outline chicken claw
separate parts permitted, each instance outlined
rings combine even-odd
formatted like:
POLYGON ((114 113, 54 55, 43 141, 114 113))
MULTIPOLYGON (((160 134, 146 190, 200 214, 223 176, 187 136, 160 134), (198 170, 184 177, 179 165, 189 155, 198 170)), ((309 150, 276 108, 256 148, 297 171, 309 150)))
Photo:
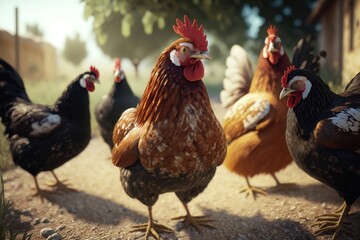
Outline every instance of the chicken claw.
POLYGON ((350 210, 350 206, 348 206, 345 202, 341 207, 332 214, 326 214, 316 217, 315 223, 311 225, 312 227, 316 226, 320 226, 319 227, 314 233, 316 236, 330 232, 335 230, 335 233, 333 235, 332 240, 336 239, 340 232, 342 232, 348 235, 352 236, 353 234, 347 223, 344 222, 344 219, 348 214, 350 210))
POLYGON ((173 233, 173 230, 163 225, 157 224, 154 221, 152 217, 152 208, 150 207, 148 207, 149 215, 149 219, 148 223, 132 226, 133 229, 130 231, 128 232, 136 232, 140 231, 141 232, 145 232, 145 240, 146 240, 152 235, 155 239, 160 240, 160 236, 159 236, 158 232, 161 233, 163 232, 168 233, 173 233))
POLYGON ((246 182, 246 186, 240 189, 240 193, 244 192, 246 193, 245 197, 248 197, 249 195, 255 200, 256 200, 256 196, 255 193, 261 194, 264 195, 268 195, 268 193, 260 188, 251 186, 251 185, 247 177, 245 177, 246 182))
POLYGON ((183 219, 182 224, 183 222, 183 228, 187 228, 190 226, 194 227, 197 232, 200 233, 201 233, 201 231, 200 227, 205 227, 213 229, 217 229, 216 228, 213 224, 210 223, 214 221, 213 219, 208 218, 208 216, 193 216, 191 215, 186 203, 184 203, 182 202, 184 206, 187 213, 186 215, 173 218, 170 220, 178 220, 183 219))

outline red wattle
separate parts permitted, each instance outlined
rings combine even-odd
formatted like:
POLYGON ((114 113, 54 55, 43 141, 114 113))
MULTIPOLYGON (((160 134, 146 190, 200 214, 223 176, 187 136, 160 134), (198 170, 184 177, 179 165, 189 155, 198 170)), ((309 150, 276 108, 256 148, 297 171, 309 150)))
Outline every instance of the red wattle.
POLYGON ((288 97, 287 102, 287 106, 290 108, 294 108, 300 101, 302 97, 301 95, 297 94, 298 95, 290 96, 288 97))
POLYGON ((89 92, 93 92, 95 90, 95 86, 93 82, 86 81, 86 88, 89 92))
POLYGON ((204 66, 202 62, 201 61, 197 61, 196 63, 190 64, 184 68, 184 77, 189 81, 193 81, 202 80, 202 79, 204 76, 204 66))

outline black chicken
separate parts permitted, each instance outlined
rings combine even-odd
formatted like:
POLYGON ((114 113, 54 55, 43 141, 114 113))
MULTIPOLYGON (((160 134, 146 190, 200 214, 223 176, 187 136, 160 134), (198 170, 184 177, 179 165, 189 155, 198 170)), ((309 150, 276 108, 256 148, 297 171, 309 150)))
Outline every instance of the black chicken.
POLYGON ((314 225, 320 228, 314 233, 318 235, 335 230, 333 237, 334 240, 342 228, 349 234, 349 230, 343 221, 348 214, 352 204, 360 195, 360 80, 360 73, 349 83, 344 92, 338 95, 331 91, 327 85, 317 76, 304 70, 296 70, 292 67, 285 72, 282 79, 283 89, 279 98, 288 96, 287 105, 289 107, 286 134, 287 145, 297 165, 311 176, 334 189, 344 200, 342 207, 334 213, 318 217, 314 225))
POLYGON ((5 61, 0 58, 0 116, 5 128, 5 133, 10 143, 10 150, 14 163, 33 175, 37 191, 35 195, 41 195, 45 192, 40 189, 36 178, 37 174, 43 171, 51 171, 56 180, 55 186, 59 187, 66 187, 56 176, 53 170, 65 163, 85 149, 91 138, 90 129, 89 96, 88 91, 92 92, 95 88, 94 83, 98 83, 99 71, 94 67, 90 67, 90 71, 85 72, 80 75, 74 80, 70 84, 53 106, 48 106, 32 103, 27 94, 21 76, 5 61))
POLYGON ((125 110, 129 108, 136 107, 139 101, 138 97, 134 95, 130 87, 127 82, 127 80, 123 71, 121 68, 121 63, 120 58, 117 58, 115 63, 114 74, 114 83, 109 93, 102 98, 98 103, 95 110, 95 115, 100 129, 100 133, 103 139, 109 146, 111 151, 114 145, 112 139, 113 130, 114 126, 121 115, 125 110))

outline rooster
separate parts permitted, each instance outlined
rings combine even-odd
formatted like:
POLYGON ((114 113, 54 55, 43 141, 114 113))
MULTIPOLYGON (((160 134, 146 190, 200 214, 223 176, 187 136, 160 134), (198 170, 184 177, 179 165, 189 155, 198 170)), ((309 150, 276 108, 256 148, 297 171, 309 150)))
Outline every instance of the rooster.
POLYGON ((121 68, 121 62, 120 58, 117 58, 115 63, 114 74, 114 83, 109 93, 103 96, 103 97, 97 104, 95 110, 95 116, 98 123, 100 129, 100 133, 103 139, 109 146, 111 151, 114 145, 112 139, 112 135, 114 126, 121 115, 125 110, 129 108, 134 107, 138 104, 139 98, 133 94, 132 90, 127 82, 126 76, 121 68))
POLYGON ((343 222, 350 210, 351 206, 360 195, 360 80, 360 73, 355 76, 342 93, 338 95, 331 91, 327 85, 317 76, 309 72, 291 67, 283 74, 282 83, 283 88, 280 94, 280 98, 287 97, 288 115, 286 131, 286 137, 287 145, 294 160, 299 167, 311 176, 334 189, 344 199, 344 203, 340 209, 333 214, 318 217, 315 225, 319 225, 316 235, 334 231, 333 240, 339 235, 342 224, 347 233, 351 232, 343 222))
POLYGON ((91 137, 90 130, 89 93, 95 90, 94 83, 98 83, 99 73, 95 67, 90 67, 90 71, 84 72, 71 82, 67 88, 53 106, 48 106, 32 103, 27 94, 21 77, 13 67, 0 58, 0 114, 1 120, 5 128, 5 133, 10 143, 10 150, 14 163, 32 175, 35 182, 36 191, 35 195, 43 196, 46 193, 39 187, 36 176, 43 171, 51 171, 56 181, 55 187, 66 188, 66 185, 60 182, 53 170, 70 160, 85 149, 89 142, 91 137))
POLYGON ((134 231, 145 231, 145 239, 152 235, 159 240, 159 232, 171 232, 172 230, 165 226, 155 223, 152 216, 152 208, 161 193, 175 192, 186 210, 186 215, 176 218, 178 220, 182 219, 185 227, 193 226, 199 232, 201 227, 215 227, 210 223, 211 219, 201 216, 192 216, 188 207, 188 203, 205 189, 215 173, 217 167, 222 163, 226 153, 226 144, 224 132, 211 107, 209 98, 202 79, 204 75, 204 66, 201 60, 210 58, 206 55, 207 47, 207 42, 202 25, 198 26, 196 19, 191 23, 188 17, 184 15, 184 22, 176 18, 177 25, 172 28, 182 37, 175 41, 163 51, 156 62, 143 95, 137 108, 132 108, 125 111, 120 118, 114 128, 113 139, 115 145, 112 152, 114 166, 120 167, 120 177, 122 185, 128 195, 139 200, 148 207, 149 221, 145 224, 134 226, 134 231))
MULTIPOLYGON (((251 63, 244 50, 238 45, 234 45, 226 62, 227 68, 225 72, 224 89, 220 94, 222 105, 230 108, 225 115, 223 124, 228 144, 228 149, 224 164, 229 170, 245 177, 246 186, 239 191, 246 192, 246 196, 250 195, 255 199, 255 193, 267 194, 263 189, 251 186, 249 179, 258 174, 271 174, 278 186, 282 186, 275 174, 292 162, 291 155, 286 147, 285 134, 287 106, 278 100, 278 96, 281 90, 281 84, 280 80, 283 73, 291 63, 284 49, 276 28, 270 24, 265 40, 265 44, 259 56, 256 70, 253 75, 251 63)), ((320 56, 314 56, 310 37, 299 41, 294 53, 293 61, 302 66, 311 69, 316 72, 319 68, 319 63, 320 56)))

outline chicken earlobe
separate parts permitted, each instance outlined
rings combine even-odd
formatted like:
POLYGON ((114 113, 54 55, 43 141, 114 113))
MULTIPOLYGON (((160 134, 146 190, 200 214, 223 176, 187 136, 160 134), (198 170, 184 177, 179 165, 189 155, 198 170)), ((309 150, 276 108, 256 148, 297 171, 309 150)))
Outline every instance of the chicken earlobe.
POLYGON ((130 166, 134 164, 139 158, 139 150, 138 145, 140 137, 141 129, 142 128, 135 127, 125 136, 119 144, 115 144, 115 145, 112 152, 112 161, 115 166, 125 168, 130 166))

